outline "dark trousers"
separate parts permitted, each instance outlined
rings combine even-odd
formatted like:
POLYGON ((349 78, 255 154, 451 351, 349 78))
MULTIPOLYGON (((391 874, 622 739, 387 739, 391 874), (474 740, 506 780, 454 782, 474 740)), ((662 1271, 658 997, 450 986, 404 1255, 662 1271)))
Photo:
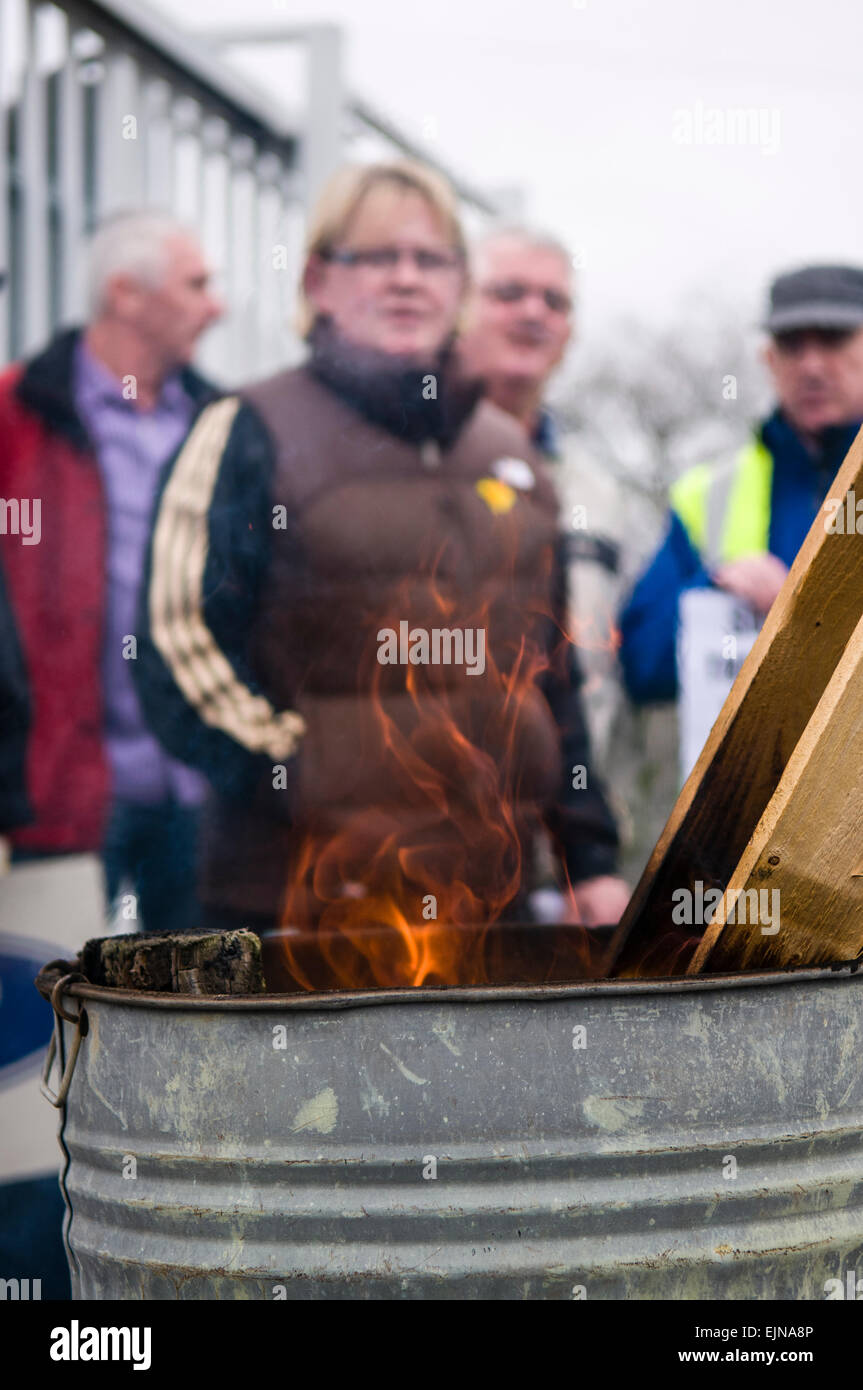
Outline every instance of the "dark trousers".
POLYGON ((200 907, 196 892, 196 869, 200 813, 198 809, 169 800, 153 806, 118 802, 111 812, 103 847, 106 894, 110 910, 119 912, 127 931, 173 932, 196 929, 199 925, 200 907), (134 893, 135 902, 124 902, 125 893, 134 893))

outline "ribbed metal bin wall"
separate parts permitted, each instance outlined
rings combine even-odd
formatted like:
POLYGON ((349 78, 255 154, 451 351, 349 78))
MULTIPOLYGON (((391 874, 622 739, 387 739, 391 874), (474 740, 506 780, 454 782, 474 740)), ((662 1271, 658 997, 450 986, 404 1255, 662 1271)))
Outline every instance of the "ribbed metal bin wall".
POLYGON ((187 1000, 73 986, 89 1020, 68 1096, 62 1140, 68 1151, 69 1240, 75 1296, 85 1298, 680 1298, 823 1299, 826 1282, 863 1267, 863 975, 843 971, 660 982, 621 982, 527 990, 417 991, 370 996, 187 1000))

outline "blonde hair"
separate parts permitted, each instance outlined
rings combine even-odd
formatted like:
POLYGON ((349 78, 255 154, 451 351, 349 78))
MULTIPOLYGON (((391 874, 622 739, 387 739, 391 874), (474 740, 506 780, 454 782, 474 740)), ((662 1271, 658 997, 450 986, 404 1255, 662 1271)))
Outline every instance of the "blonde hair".
POLYGON ((380 187, 391 187, 401 192, 421 195, 438 218, 453 247, 467 260, 467 244, 460 222, 456 195, 446 179, 430 168, 412 160, 396 160, 362 165, 347 165, 338 170, 328 182, 318 199, 308 224, 298 300, 297 327, 302 337, 307 339, 315 323, 317 312, 306 296, 303 281, 310 259, 316 255, 325 255, 336 247, 365 198, 380 187))

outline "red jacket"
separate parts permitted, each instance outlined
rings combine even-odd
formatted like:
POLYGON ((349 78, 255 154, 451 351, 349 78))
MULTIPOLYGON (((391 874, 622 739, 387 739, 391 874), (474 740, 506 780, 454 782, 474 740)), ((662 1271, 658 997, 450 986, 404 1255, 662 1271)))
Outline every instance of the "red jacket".
MULTIPOLYGON (((72 399, 72 379, 77 330, 61 334, 38 357, 0 373, 0 499, 41 500, 41 540, 27 546, 19 535, 0 534, 0 554, 27 672, 32 718, 26 758, 27 790, 34 814, 33 822, 10 835, 15 847, 51 852, 96 850, 101 844, 110 796, 110 770, 103 738, 103 709, 101 680, 102 636, 106 602, 105 571, 107 516, 99 468, 72 399)), ((188 372, 187 388, 195 398, 212 394, 196 374, 188 372)))

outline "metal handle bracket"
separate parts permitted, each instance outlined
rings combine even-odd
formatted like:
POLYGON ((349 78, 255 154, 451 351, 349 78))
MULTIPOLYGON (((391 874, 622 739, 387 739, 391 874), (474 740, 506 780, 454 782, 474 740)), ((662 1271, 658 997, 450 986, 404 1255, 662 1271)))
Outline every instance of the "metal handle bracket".
POLYGON ((89 1024, 86 1008, 80 1003, 77 1014, 71 1014, 63 1007, 62 1000, 63 991, 70 983, 87 979, 81 972, 70 972, 57 981, 51 993, 51 1002, 54 1013, 54 1029, 47 1053, 40 1084, 41 1094, 57 1109, 64 1105, 75 1067, 82 1040, 88 1034, 89 1024), (55 1057, 59 1056, 62 1066, 63 1054, 62 1020, 75 1024, 75 1031, 56 1094, 49 1085, 49 1078, 55 1057))

